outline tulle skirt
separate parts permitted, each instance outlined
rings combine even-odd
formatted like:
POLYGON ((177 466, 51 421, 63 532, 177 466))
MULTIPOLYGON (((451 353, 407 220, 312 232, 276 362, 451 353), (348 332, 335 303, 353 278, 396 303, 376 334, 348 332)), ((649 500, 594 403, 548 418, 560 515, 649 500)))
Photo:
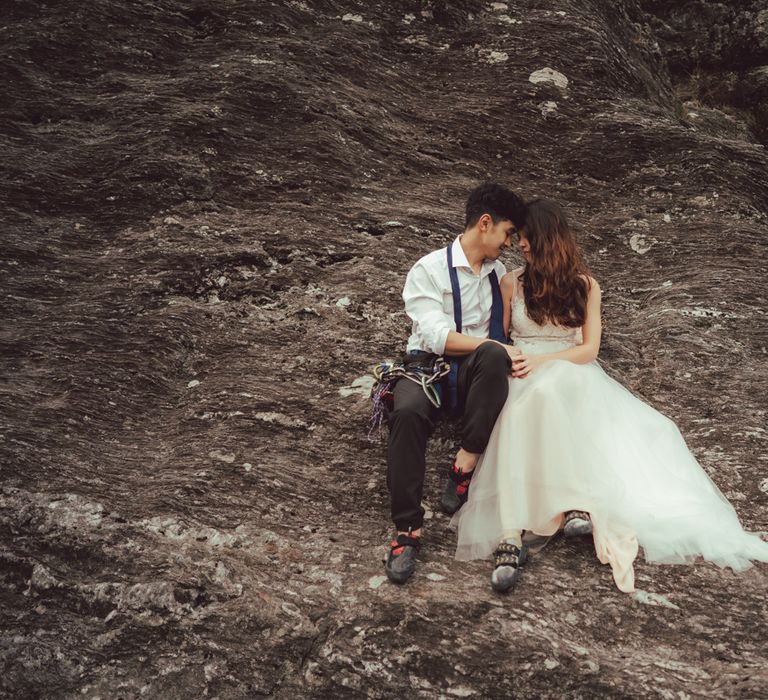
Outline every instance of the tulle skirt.
POLYGON ((565 510, 584 510, 592 515, 595 550, 600 561, 611 565, 616 585, 623 591, 634 591, 633 562, 641 545, 649 562, 670 563, 689 562, 700 556, 721 566, 740 570, 750 567, 750 559, 768 561, 768 543, 743 530, 732 506, 694 458, 675 424, 608 376, 596 362, 582 365, 555 359, 523 379, 509 378, 509 395, 472 480, 468 500, 451 522, 458 528, 457 559, 488 558, 501 538, 513 531, 528 530, 547 536, 560 529, 565 510))

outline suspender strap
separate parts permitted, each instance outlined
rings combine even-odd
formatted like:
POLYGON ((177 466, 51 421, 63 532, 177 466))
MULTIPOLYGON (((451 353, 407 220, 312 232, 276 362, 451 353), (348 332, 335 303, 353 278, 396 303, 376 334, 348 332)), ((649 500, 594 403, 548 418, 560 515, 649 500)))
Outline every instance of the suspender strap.
POLYGON ((447 262, 451 285, 453 301, 454 317, 457 333, 462 333, 462 327, 461 295, 456 268, 453 266, 452 245, 450 245, 446 248, 447 254, 447 262))
POLYGON ((489 338, 505 344, 507 340, 504 332, 503 321, 503 305, 499 282, 496 271, 494 269, 489 275, 492 291, 492 302, 489 334, 489 338))
MULTIPOLYGON (((508 342, 503 327, 503 303, 497 274, 494 269, 488 276, 492 292, 492 301, 489 334, 489 338, 504 343, 508 342)), ((462 333, 462 322, 461 295, 456 268, 452 264, 452 246, 449 245, 446 250, 448 267, 452 291, 454 315, 454 319, 457 333, 462 333)))
MULTIPOLYGON (((454 317, 457 333, 462 333, 461 295, 457 272, 456 268, 453 265, 452 244, 449 244, 446 249, 447 257, 447 262, 451 285, 453 301, 454 317)), ((447 377, 447 405, 448 409, 451 413, 455 412, 458 406, 458 374, 459 364, 457 358, 448 358, 450 366, 450 371, 447 377)))

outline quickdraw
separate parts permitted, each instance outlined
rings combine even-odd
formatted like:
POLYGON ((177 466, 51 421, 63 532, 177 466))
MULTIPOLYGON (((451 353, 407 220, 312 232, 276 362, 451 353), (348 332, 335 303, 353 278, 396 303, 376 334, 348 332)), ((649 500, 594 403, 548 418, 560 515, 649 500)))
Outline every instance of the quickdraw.
POLYGON ((394 397, 393 390, 397 381, 403 378, 420 385, 431 404, 437 408, 441 407, 441 394, 439 388, 439 381, 450 372, 450 364, 440 356, 435 359, 429 367, 416 364, 397 363, 386 360, 373 367, 371 371, 376 381, 371 396, 373 404, 373 408, 368 435, 369 441, 373 441, 373 434, 379 430, 383 424, 387 408, 391 408, 394 397))

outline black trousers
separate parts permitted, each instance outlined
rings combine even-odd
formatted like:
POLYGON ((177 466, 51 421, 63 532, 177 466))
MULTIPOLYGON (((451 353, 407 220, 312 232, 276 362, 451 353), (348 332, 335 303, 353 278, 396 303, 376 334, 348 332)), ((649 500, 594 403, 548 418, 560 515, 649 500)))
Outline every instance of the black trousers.
MULTIPOLYGON (((424 511, 421 505, 425 473, 427 439, 440 419, 444 409, 437 409, 429 401, 420 386, 408 380, 400 380, 394 388, 394 406, 389 415, 390 430, 387 454, 387 483, 390 493, 392 518, 398 530, 416 529, 422 526, 424 511)), ((461 417, 461 447, 471 453, 481 453, 485 450, 494 425, 508 395, 508 377, 512 363, 505 349, 497 343, 488 342, 481 345, 472 353, 461 360, 458 377, 458 410, 461 417)))

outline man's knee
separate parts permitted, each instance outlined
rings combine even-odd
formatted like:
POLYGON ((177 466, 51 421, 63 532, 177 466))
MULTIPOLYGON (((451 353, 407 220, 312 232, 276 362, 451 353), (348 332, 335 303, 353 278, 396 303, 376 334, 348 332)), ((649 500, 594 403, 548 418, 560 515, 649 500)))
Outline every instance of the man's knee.
POLYGON ((477 355, 477 361, 490 368, 496 368, 506 371, 511 365, 511 361, 506 349, 501 344, 494 342, 487 342, 480 345, 475 352, 477 355))
POLYGON ((417 393, 413 392, 403 396, 396 396, 393 408, 389 414, 389 422, 392 427, 396 426, 422 423, 431 424, 431 405, 426 397, 421 390, 417 393))
POLYGON ((408 423, 428 420, 428 412, 421 407, 412 403, 396 406, 390 413, 390 423, 400 423, 404 422, 408 423))

